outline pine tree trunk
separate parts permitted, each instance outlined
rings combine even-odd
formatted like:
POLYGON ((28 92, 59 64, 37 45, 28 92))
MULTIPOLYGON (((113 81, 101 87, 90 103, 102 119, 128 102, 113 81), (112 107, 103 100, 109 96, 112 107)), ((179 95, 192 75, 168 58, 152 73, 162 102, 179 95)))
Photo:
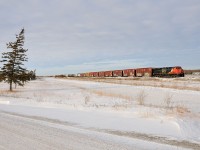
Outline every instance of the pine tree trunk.
POLYGON ((10 81, 10 91, 12 91, 12 81, 10 81))

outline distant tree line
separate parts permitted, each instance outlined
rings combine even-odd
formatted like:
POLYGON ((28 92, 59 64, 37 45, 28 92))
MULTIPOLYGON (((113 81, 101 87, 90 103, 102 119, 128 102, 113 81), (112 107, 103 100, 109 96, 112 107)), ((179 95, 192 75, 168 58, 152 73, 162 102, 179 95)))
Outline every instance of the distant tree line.
POLYGON ((200 72, 200 69, 195 69, 197 70, 184 70, 184 73, 187 74, 192 74, 196 72, 200 72))
POLYGON ((7 44, 7 48, 10 49, 11 49, 11 51, 2 53, 2 59, 0 62, 4 63, 3 64, 3 66, 0 70, 0 81, 3 81, 9 84, 10 90, 11 92, 13 89, 13 84, 15 84, 15 88, 18 84, 20 86, 24 86, 24 84, 28 81, 36 79, 36 74, 34 69, 34 71, 30 71, 25 68, 24 66, 24 62, 28 61, 28 59, 26 53, 29 50, 23 48, 24 44, 25 37, 24 36, 24 29, 22 29, 20 33, 17 35, 16 36, 16 41, 14 42, 10 42, 7 44))

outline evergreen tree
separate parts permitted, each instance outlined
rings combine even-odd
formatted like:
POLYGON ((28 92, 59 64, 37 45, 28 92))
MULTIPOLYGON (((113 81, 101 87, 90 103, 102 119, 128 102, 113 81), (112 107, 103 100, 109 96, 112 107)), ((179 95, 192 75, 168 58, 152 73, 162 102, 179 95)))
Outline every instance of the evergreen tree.
POLYGON ((25 38, 24 37, 24 30, 23 28, 19 34, 20 35, 16 35, 16 41, 14 42, 10 42, 7 44, 7 48, 9 49, 13 49, 9 52, 6 52, 2 53, 2 61, 0 62, 4 62, 2 69, 1 67, 2 73, 2 78, 5 82, 9 83, 10 87, 10 91, 12 91, 12 86, 13 84, 21 86, 25 85, 24 84, 28 79, 23 76, 27 76, 27 72, 26 68, 23 67, 23 62, 27 61, 28 59, 25 53, 26 53, 28 49, 24 49, 23 47, 25 38))
POLYGON ((28 78, 31 80, 36 80, 36 70, 33 71, 31 70, 28 75, 28 78))

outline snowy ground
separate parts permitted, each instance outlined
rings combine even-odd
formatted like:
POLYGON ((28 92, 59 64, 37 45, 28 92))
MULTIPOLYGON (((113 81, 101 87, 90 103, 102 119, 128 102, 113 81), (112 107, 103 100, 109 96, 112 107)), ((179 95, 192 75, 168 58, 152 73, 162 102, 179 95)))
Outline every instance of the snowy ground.
MULTIPOLYGON (((173 146, 178 149, 188 148, 191 149, 200 149, 200 93, 198 89, 200 88, 200 78, 188 76, 188 77, 176 79, 145 79, 134 81, 126 81, 120 80, 121 84, 76 80, 48 78, 41 78, 35 81, 31 81, 24 87, 19 87, 13 92, 7 92, 8 85, 3 83, 0 84, 0 112, 10 112, 24 115, 41 117, 70 123, 73 127, 77 127, 83 129, 89 129, 96 132, 107 133, 113 135, 132 138, 157 143, 158 149, 168 149, 167 147, 158 144, 163 144, 173 146), (127 82, 137 82, 137 84, 127 84, 127 82)), ((144 148, 150 149, 149 145, 140 144, 144 148)), ((171 146, 169 149, 174 149, 171 146)))

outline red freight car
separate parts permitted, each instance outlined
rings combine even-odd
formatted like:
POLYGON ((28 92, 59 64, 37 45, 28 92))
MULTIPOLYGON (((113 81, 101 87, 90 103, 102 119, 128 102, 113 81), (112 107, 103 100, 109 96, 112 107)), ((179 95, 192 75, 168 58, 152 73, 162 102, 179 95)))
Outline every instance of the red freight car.
POLYGON ((113 73, 113 77, 122 77, 122 70, 114 70, 113 73))
POLYGON ((86 75, 84 73, 80 73, 80 77, 84 77, 86 75))
POLYGON ((136 70, 134 69, 127 69, 123 70, 123 76, 126 77, 133 76, 131 77, 137 76, 135 74, 136 70))
POLYGON ((89 73, 84 73, 85 78, 86 77, 89 77, 89 73))
POLYGON ((112 76, 112 71, 105 71, 104 74, 105 77, 112 77, 113 75, 112 76))
POLYGON ((104 75, 105 77, 104 72, 98 72, 98 76, 100 77, 104 77, 104 75))
POLYGON ((89 73, 89 77, 93 77, 93 72, 89 72, 88 75, 89 73))
POLYGON ((93 72, 93 77, 98 77, 98 72, 93 72))
POLYGON ((151 77, 152 75, 152 68, 139 68, 137 69, 136 70, 136 76, 139 77, 146 76, 147 77, 151 77))

